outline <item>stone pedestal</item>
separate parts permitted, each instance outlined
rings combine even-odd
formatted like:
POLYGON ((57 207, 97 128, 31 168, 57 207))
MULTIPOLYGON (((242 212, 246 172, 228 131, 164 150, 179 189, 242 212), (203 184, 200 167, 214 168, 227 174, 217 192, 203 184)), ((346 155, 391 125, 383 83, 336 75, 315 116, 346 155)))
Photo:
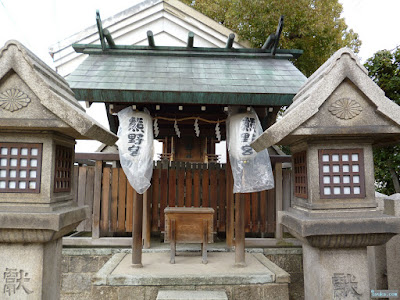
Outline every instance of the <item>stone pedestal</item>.
POLYGON ((384 290, 388 289, 387 280, 386 252, 386 245, 382 245, 380 246, 375 246, 367 247, 369 274, 370 290, 384 290))
MULTIPOLYGON (((400 285, 400 235, 395 235, 386 245, 386 254, 387 272, 388 290, 395 290, 399 289, 400 285)), ((398 217, 400 217, 400 194, 398 193, 391 196, 384 200, 384 209, 385 213, 398 217)))
POLYGON ((59 298, 60 293, 62 236, 72 230, 78 225, 80 221, 86 218, 86 208, 69 207, 58 211, 44 213, 36 212, 0 212, 0 299, 48 299, 50 300, 59 298))
POLYGON ((308 272, 304 272, 305 288, 305 299, 370 299, 367 252, 366 248, 342 249, 320 249, 303 244, 303 267, 308 272))
MULTIPOLYGON (((274 144, 289 145, 292 153, 293 187, 293 209, 280 215, 281 224, 287 227, 289 232, 301 240, 303 244, 305 284, 305 299, 370 299, 367 247, 383 245, 400 232, 400 218, 383 214, 381 205, 377 208, 374 183, 373 147, 398 143, 400 136, 400 123, 398 118, 400 107, 385 97, 384 92, 368 77, 368 73, 351 50, 344 48, 339 50, 312 75, 294 98, 294 102, 285 112, 283 118, 266 130, 252 145, 258 152, 274 144)), ((374 275, 378 274, 375 267, 374 275)))
POLYGON ((62 249, 62 239, 57 240, 44 243, 32 243, 26 244, 22 243, 0 244, 0 264, 2 279, 2 293, 5 298, 9 297, 12 299, 58 299, 59 295, 60 275, 61 262, 60 257, 62 249))
POLYGON ((370 291, 367 250, 367 246, 378 246, 384 244, 398 232, 399 219, 391 216, 384 215, 376 211, 368 211, 364 210, 354 211, 319 212, 300 209, 291 209, 287 212, 281 212, 279 216, 282 220, 282 224, 288 228, 289 232, 302 241, 303 245, 303 256, 305 299, 370 299, 370 291))
POLYGON ((75 139, 96 139, 109 145, 116 141, 117 137, 85 114, 65 80, 17 41, 9 41, 0 51, 0 96, 2 103, 0 110, 0 299, 59 299, 60 289, 62 237, 76 228, 79 223, 87 217, 89 211, 84 207, 76 207, 73 185, 74 169, 74 151, 75 139))

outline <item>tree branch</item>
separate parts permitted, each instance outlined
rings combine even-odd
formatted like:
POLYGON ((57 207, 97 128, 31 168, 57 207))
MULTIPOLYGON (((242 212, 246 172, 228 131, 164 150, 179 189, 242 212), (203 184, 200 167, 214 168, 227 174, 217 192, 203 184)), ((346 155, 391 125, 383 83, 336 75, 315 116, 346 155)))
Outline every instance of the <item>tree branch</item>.
POLYGON ((394 168, 391 167, 389 170, 390 170, 390 172, 394 186, 395 190, 396 193, 400 193, 400 185, 399 178, 394 168))

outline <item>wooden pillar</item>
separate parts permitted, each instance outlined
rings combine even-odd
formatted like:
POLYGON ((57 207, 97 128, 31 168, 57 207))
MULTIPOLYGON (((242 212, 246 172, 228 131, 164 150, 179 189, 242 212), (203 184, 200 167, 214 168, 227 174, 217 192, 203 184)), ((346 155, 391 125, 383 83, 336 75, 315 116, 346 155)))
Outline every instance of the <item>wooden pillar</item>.
POLYGON ((282 211, 283 209, 283 198, 282 177, 282 163, 277 162, 275 165, 275 196, 276 206, 275 204, 276 210, 276 219, 275 238, 278 239, 282 239, 283 237, 283 231, 282 226, 278 217, 278 211, 282 211))
POLYGON ((170 262, 171 264, 175 264, 176 248, 176 224, 175 219, 171 219, 170 222, 171 234, 170 241, 171 250, 170 257, 170 262))
POLYGON ((136 197, 134 197, 133 202, 133 219, 132 242, 132 266, 136 268, 140 268, 144 266, 142 266, 142 233, 143 211, 143 194, 136 193, 136 197))
POLYGON ((175 137, 171 136, 171 154, 170 161, 175 161, 175 147, 174 138, 175 137))
POLYGON ((235 220, 235 267, 246 267, 245 258, 245 222, 244 218, 245 204, 245 198, 243 194, 236 193, 235 196, 236 203, 235 220))
POLYGON ((96 161, 95 166, 95 171, 94 192, 93 214, 92 233, 92 238, 96 239, 100 238, 100 217, 101 195, 101 187, 102 173, 102 169, 103 161, 96 161))
POLYGON ((228 247, 231 248, 234 246, 234 203, 233 184, 233 180, 231 168, 229 160, 228 152, 227 152, 226 175, 226 242, 228 247))
POLYGON ((151 224, 150 215, 151 212, 150 209, 150 204, 151 200, 149 198, 149 194, 147 189, 146 191, 143 195, 143 229, 142 233, 143 239, 143 247, 146 249, 150 248, 151 224))
POLYGON ((203 264, 207 264, 207 253, 208 235, 208 222, 207 220, 203 220, 203 226, 202 249, 202 262, 203 264))

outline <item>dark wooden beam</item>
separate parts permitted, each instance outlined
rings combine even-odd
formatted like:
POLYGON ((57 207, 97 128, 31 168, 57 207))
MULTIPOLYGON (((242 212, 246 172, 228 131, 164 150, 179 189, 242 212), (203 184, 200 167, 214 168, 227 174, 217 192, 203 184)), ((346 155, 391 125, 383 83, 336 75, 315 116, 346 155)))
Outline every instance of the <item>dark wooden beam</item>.
POLYGON ((226 48, 228 49, 232 48, 235 37, 235 34, 231 33, 228 38, 226 45, 225 49, 226 48))
MULTIPOLYGON (((161 138, 167 136, 176 136, 176 138, 178 138, 176 135, 175 130, 173 126, 173 123, 171 123, 171 128, 161 128, 160 126, 158 138, 161 138)), ((205 137, 216 137, 215 132, 215 130, 210 128, 202 128, 200 125, 200 137, 198 138, 205 137)), ((194 129, 193 125, 191 128, 184 128, 178 124, 179 129, 181 134, 181 137, 188 136, 193 136, 196 138, 194 129)), ((223 133, 224 129, 221 129, 221 138, 225 140, 225 134, 223 133)))
POLYGON ((148 32, 147 30, 147 37, 149 45, 149 47, 155 47, 154 36, 153 37, 153 32, 149 30, 148 32))
POLYGON ((104 33, 102 25, 102 22, 100 16, 99 10, 96 10, 96 21, 99 34, 100 40, 102 51, 106 50, 106 45, 104 39, 104 33))
POLYGON ((108 103, 106 103, 106 112, 108 121, 109 123, 111 133, 112 131, 115 134, 117 134, 119 122, 117 117, 110 114, 110 104, 108 103))
POLYGON ((284 23, 284 17, 285 16, 281 15, 278 25, 277 30, 275 34, 275 40, 271 50, 271 54, 274 56, 275 56, 281 34, 284 23))
POLYGON ((279 21, 276 32, 269 35, 266 41, 262 47, 261 48, 261 49, 266 50, 271 50, 271 54, 275 56, 277 49, 280 37, 284 23, 284 16, 282 15, 279 20, 279 21))
POLYGON ((103 32, 104 35, 110 47, 115 47, 116 45, 111 35, 111 34, 108 29, 104 29, 103 32))
POLYGON ((187 49, 188 48, 193 48, 194 40, 194 34, 193 32, 189 32, 188 35, 187 49))
MULTIPOLYGON (((118 161, 119 159, 119 154, 109 153, 94 152, 92 153, 75 153, 75 160, 87 160, 106 161, 118 161)), ((270 155, 271 163, 273 164, 279 162, 281 163, 286 162, 291 162, 291 155, 270 155)))
POLYGON ((86 159, 90 160, 103 161, 114 161, 119 160, 119 154, 111 153, 94 152, 92 153, 75 153, 75 160, 86 160, 86 159))
MULTIPOLYGON (((156 55, 163 54, 171 55, 188 56, 198 55, 205 56, 237 57, 248 57, 252 58, 259 57, 272 57, 269 50, 257 48, 218 48, 196 47, 189 49, 185 46, 184 47, 164 46, 158 46, 154 47, 137 45, 116 45, 114 49, 108 49, 107 54, 127 55, 132 54, 142 54, 147 55, 152 53, 156 55), (156 51, 154 52, 149 52, 148 50, 156 51)), ((72 46, 77 53, 93 54, 97 54, 101 52, 101 45, 93 44, 73 44, 72 46)), ((275 58, 280 58, 284 59, 297 58, 303 54, 303 50, 295 49, 276 49, 276 54, 275 58)))
POLYGON ((113 105, 110 110, 110 113, 114 114, 131 105, 136 105, 136 109, 141 110, 145 108, 149 110, 152 116, 156 116, 161 113, 163 117, 174 117, 178 118, 189 117, 202 117, 206 119, 212 120, 211 118, 215 116, 221 119, 227 118, 226 112, 224 112, 224 107, 227 105, 207 105, 207 110, 203 111, 201 109, 201 105, 193 104, 185 104, 187 105, 168 103, 169 104, 146 103, 147 104, 139 103, 132 102, 130 103, 112 103, 113 105), (179 106, 184 106, 182 111, 179 110, 179 106), (160 110, 155 109, 158 104, 160 106, 160 110))
POLYGON ((263 46, 262 45, 261 49, 266 50, 271 49, 273 44, 274 44, 275 40, 275 34, 270 34, 267 39, 263 46))

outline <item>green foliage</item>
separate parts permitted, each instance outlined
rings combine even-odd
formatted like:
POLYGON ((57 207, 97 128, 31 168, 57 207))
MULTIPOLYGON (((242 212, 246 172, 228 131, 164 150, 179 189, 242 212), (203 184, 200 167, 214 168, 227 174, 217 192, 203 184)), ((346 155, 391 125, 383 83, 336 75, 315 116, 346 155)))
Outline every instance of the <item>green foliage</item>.
MULTIPOLYGON (((371 59, 370 57, 364 65, 367 69, 371 78, 385 91, 386 96, 398 104, 400 104, 400 47, 398 47, 392 51, 384 50, 375 53, 371 59)), ((397 146, 374 149, 375 178, 378 184, 377 189, 380 192, 389 195, 400 192, 400 188, 399 184, 400 178, 400 145, 397 146)))
POLYGON ((384 90, 387 97, 394 101, 398 104, 400 104, 400 47, 398 47, 392 51, 386 50, 380 51, 374 54, 374 56, 368 59, 364 66, 367 68, 370 77, 384 90))
POLYGON ((256 48, 261 47, 271 33, 275 33, 280 15, 285 15, 284 25, 279 47, 287 49, 304 49, 304 54, 293 62, 306 76, 310 75, 336 51, 346 45, 357 53, 361 44, 357 33, 348 28, 344 19, 340 17, 342 6, 337 0, 299 0, 293 1, 271 0, 180 0, 193 7, 197 10, 230 29, 239 34, 240 38, 248 41, 256 48))
POLYGON ((396 175, 397 177, 397 183, 400 178, 400 147, 398 144, 397 146, 380 148, 374 149, 374 156, 375 178, 377 185, 376 190, 381 193, 388 195, 391 195, 395 193, 400 191, 396 191, 395 183, 396 181, 396 175))

